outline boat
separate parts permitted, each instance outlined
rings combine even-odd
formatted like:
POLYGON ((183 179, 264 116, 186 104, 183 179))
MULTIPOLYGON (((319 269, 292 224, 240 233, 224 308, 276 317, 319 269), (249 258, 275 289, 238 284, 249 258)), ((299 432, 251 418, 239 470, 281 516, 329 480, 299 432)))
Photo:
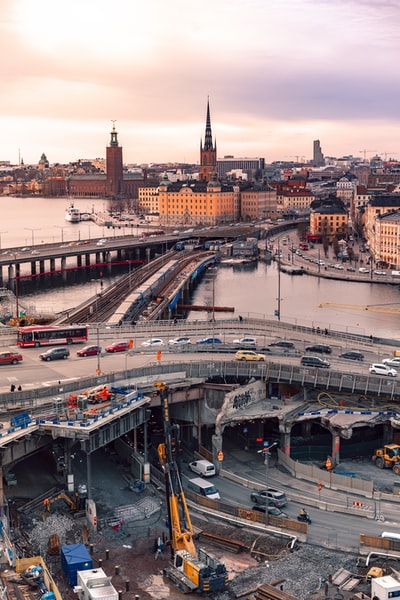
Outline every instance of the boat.
POLYGON ((80 210, 73 205, 73 203, 72 203, 66 208, 65 215, 65 219, 66 221, 75 223, 76 222, 80 222, 81 219, 80 210))

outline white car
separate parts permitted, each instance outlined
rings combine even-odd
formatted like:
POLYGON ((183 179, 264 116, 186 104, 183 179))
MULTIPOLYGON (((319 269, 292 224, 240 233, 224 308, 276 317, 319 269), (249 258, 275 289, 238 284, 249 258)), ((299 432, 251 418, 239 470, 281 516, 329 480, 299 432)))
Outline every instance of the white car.
POLYGON ((151 338, 141 343, 143 344, 140 344, 144 347, 152 347, 163 346, 164 344, 163 340, 159 338, 151 338))
POLYGON ((369 371, 371 374, 375 374, 394 377, 397 376, 397 371, 394 369, 390 367, 385 364, 373 364, 369 367, 369 371))
POLYGON ((242 338, 233 340, 233 344, 238 345, 241 347, 245 348, 252 347, 256 347, 257 343, 257 338, 253 337, 246 337, 242 338))
POLYGON ((383 359, 382 362, 385 365, 391 367, 400 367, 400 357, 393 357, 391 358, 383 359))
POLYGON ((171 338, 168 342, 168 345, 190 345, 191 343, 191 341, 189 337, 180 337, 172 339, 171 338))

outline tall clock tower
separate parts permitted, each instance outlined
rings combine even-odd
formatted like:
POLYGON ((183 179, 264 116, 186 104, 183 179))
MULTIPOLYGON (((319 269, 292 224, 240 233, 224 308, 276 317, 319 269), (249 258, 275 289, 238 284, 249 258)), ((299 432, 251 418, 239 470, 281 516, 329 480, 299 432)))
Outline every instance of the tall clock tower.
POLYGON ((115 129, 115 121, 113 121, 113 128, 111 134, 111 138, 109 146, 106 149, 106 195, 113 197, 117 196, 123 193, 123 168, 122 147, 119 146, 117 135, 117 131, 115 129))
POLYGON ((200 146, 200 165, 199 180, 209 182, 217 173, 217 152, 216 143, 213 144, 212 135, 209 101, 207 99, 207 110, 204 146, 201 139, 200 146))

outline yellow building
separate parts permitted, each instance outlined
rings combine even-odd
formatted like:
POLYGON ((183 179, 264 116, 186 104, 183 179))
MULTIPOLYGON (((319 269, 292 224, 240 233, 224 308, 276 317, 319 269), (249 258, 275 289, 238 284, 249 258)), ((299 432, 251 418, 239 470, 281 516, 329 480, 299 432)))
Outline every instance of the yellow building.
POLYGON ((375 224, 373 228, 373 235, 368 239, 370 252, 374 259, 376 265, 386 266, 398 270, 400 267, 400 209, 392 212, 388 212, 378 215, 375 220, 375 224))
POLYGON ((277 194, 276 189, 265 185, 263 186, 256 186, 243 189, 240 194, 240 216, 242 221, 254 221, 260 219, 266 219, 275 218, 277 215, 277 194))
POLYGON ((335 238, 342 239, 347 239, 348 231, 348 214, 341 201, 336 202, 322 203, 321 205, 312 207, 310 214, 310 235, 320 235, 331 241, 335 238))
POLYGON ((231 185, 224 186, 214 178, 208 182, 190 181, 186 183, 182 182, 171 183, 165 175, 158 189, 158 210, 160 217, 160 224, 167 226, 185 226, 214 225, 229 223, 233 222, 235 218, 235 206, 238 202, 237 196, 239 191, 231 185))

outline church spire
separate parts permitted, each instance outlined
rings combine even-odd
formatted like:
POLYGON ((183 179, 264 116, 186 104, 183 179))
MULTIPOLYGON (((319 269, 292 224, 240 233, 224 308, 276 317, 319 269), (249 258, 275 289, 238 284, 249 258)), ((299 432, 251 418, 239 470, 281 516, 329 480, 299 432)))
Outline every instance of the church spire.
POLYGON ((112 120, 113 126, 113 128, 111 134, 110 146, 116 146, 120 145, 118 143, 117 132, 115 128, 115 124, 116 120, 112 120))
POLYGON ((206 124, 204 144, 200 143, 200 172, 199 177, 201 181, 210 181, 212 173, 216 172, 217 164, 217 154, 216 143, 213 145, 212 135, 210 111, 209 98, 207 98, 207 103, 206 124))

